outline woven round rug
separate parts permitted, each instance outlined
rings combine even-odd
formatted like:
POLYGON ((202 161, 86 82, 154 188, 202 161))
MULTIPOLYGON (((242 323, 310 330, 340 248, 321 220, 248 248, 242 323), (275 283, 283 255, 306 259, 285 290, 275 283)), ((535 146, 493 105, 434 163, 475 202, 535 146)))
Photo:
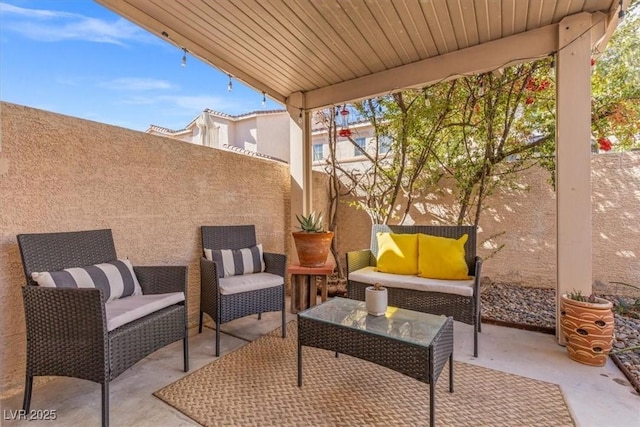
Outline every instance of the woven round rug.
MULTIPOLYGON (((416 426, 429 424, 429 385, 375 364, 345 355, 336 358, 333 352, 303 346, 303 387, 297 387, 297 325, 294 320, 287 325, 287 339, 282 339, 279 328, 154 393, 157 397, 204 426, 416 426)), ((574 426, 573 420, 558 385, 454 361, 454 393, 448 392, 448 365, 443 371, 436 386, 436 426, 574 426)))

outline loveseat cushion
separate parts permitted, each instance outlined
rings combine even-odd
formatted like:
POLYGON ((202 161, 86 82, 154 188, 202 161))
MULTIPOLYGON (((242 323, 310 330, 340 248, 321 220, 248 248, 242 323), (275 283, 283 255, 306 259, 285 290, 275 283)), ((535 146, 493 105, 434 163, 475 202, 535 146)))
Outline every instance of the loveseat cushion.
POLYGON ((39 286, 48 287, 89 288, 97 288, 102 289, 105 298, 105 302, 110 302, 119 298, 135 295, 142 295, 142 290, 129 260, 123 259, 95 265, 66 269, 52 272, 32 272, 31 277, 39 286))
POLYGON ((226 277, 263 272, 265 269, 262 244, 256 246, 234 250, 227 249, 219 250, 204 248, 205 258, 210 261, 215 261, 220 267, 218 270, 218 277, 226 277))
POLYGON ((105 304, 105 308, 107 321, 107 330, 112 331, 123 325, 141 318, 162 309, 186 300, 183 292, 174 292, 174 293, 138 295, 118 299, 105 304))
POLYGON ((400 234, 384 232, 377 232, 376 236, 378 248, 377 261, 377 269, 381 272, 399 274, 414 275, 418 273, 418 234, 400 234))
POLYGON ((433 279, 458 280, 465 280, 469 278, 468 271, 468 266, 465 259, 465 244, 468 239, 468 234, 463 234, 460 238, 456 239, 419 233, 418 236, 419 255, 418 262, 418 276, 433 279))
POLYGON ((439 292, 464 296, 473 296, 474 292, 474 282, 473 278, 466 280, 446 280, 432 279, 415 276, 392 274, 375 271, 374 267, 368 266, 348 274, 348 280, 369 284, 379 283, 385 287, 409 289, 421 291, 426 291, 439 292))
POLYGON ((227 295, 273 287, 283 285, 284 281, 283 277, 270 273, 262 272, 252 274, 238 275, 219 279, 220 294, 227 295))

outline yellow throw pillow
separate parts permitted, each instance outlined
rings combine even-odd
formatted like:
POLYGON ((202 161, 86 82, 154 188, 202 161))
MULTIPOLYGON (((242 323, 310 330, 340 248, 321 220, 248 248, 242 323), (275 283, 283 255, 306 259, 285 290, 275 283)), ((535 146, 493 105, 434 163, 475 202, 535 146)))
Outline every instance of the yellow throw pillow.
POLYGON ((468 272, 468 267, 465 260, 465 251, 464 246, 469 237, 466 233, 458 239, 440 237, 423 234, 418 234, 419 250, 419 255, 418 262, 419 270, 418 275, 422 277, 436 279, 459 280, 469 279, 468 272))
POLYGON ((406 275, 416 275, 418 272, 418 234, 398 234, 386 232, 378 232, 376 235, 378 247, 377 262, 377 270, 381 272, 406 275))

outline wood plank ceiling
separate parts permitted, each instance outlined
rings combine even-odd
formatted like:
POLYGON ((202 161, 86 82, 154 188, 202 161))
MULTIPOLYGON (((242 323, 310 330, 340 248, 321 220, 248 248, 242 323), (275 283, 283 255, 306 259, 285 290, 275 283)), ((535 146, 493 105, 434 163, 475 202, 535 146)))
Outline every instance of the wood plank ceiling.
MULTIPOLYGON (((617 12, 619 0, 315 0, 96 0, 101 4, 180 48, 187 48, 191 54, 282 103, 291 102, 291 95, 300 92, 306 109, 349 100, 340 98, 372 96, 395 85, 375 85, 372 76, 385 72, 383 81, 396 78, 392 71, 399 71, 428 60, 513 36, 532 33, 540 36, 539 52, 552 53, 551 44, 557 45, 557 25, 564 17, 582 12, 601 12, 604 19, 610 21, 617 12), (349 94, 343 90, 346 84, 360 81, 371 85, 349 94), (549 28, 544 34, 536 29, 549 28)), ((452 73, 442 70, 439 75, 447 75, 465 70, 469 72, 480 71, 471 63, 459 65, 452 73)), ((535 38, 520 37, 517 41, 525 51, 529 45, 538 43, 535 38)), ((397 74, 399 85, 419 82, 419 77, 408 77, 397 74)), ((456 62, 465 62, 461 56, 456 62)))

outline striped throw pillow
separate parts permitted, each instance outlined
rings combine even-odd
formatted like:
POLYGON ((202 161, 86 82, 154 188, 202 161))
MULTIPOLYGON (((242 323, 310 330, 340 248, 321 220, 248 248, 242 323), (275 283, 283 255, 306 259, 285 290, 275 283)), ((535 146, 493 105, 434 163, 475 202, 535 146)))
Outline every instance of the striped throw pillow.
POLYGON ((142 291, 130 261, 126 260, 116 260, 112 262, 76 268, 70 268, 59 271, 49 272, 33 272, 31 275, 33 280, 40 286, 46 287, 85 288, 102 288, 106 303, 119 298, 134 295, 142 295, 142 291))
POLYGON ((206 259, 218 263, 218 277, 227 277, 239 275, 263 272, 265 268, 262 245, 261 243, 256 246, 235 250, 220 250, 204 249, 206 259))

